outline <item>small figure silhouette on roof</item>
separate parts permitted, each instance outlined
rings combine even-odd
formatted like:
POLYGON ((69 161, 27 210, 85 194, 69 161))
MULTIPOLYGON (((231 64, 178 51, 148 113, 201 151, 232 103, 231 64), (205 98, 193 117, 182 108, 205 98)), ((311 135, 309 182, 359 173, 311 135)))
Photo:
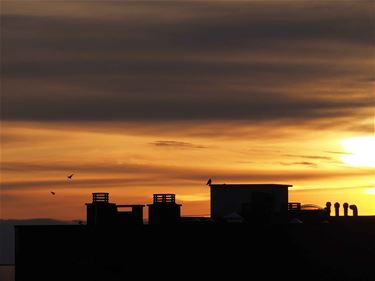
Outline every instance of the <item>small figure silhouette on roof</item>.
POLYGON ((210 185, 212 182, 211 178, 209 178, 206 184, 206 185, 210 185))
POLYGON ((68 179, 72 179, 72 178, 74 174, 72 174, 68 176, 68 179))
POLYGON ((54 195, 55 195, 55 192, 51 191, 51 194, 54 195))

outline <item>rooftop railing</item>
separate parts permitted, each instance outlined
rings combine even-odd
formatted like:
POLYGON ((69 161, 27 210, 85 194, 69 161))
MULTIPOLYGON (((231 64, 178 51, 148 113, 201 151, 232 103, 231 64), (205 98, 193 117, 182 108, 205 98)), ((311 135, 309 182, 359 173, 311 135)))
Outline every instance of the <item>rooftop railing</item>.
POLYGON ((109 201, 109 193, 95 193, 91 194, 93 195, 93 203, 101 202, 102 203, 108 203, 109 201))
POLYGON ((175 203, 175 194, 154 194, 153 197, 153 202, 154 204, 163 203, 175 203))
POLYGON ((288 210, 301 210, 301 203, 297 202, 292 202, 288 203, 288 210))

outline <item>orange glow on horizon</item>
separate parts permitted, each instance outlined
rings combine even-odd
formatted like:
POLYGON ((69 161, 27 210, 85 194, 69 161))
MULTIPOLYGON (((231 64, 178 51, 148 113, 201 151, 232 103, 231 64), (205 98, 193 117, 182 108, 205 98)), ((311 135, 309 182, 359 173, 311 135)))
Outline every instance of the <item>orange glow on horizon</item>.
POLYGON ((292 184, 289 194, 290 201, 296 201, 324 206, 327 201, 349 202, 358 206, 360 214, 375 215, 373 183, 374 177, 373 169, 364 167, 352 167, 342 163, 340 141, 334 138, 346 139, 342 133, 326 132, 317 141, 309 131, 295 132, 295 139, 281 134, 274 137, 257 135, 256 139, 252 138, 252 133, 245 133, 247 125, 237 124, 238 135, 232 137, 214 139, 201 133, 186 135, 178 133, 173 137, 160 134, 134 131, 131 126, 124 124, 119 128, 103 131, 83 124, 74 129, 57 124, 48 125, 20 123, 12 123, 9 128, 5 123, 2 132, 3 141, 1 182, 2 202, 2 218, 52 217, 58 219, 85 219, 85 203, 90 201, 92 192, 110 192, 111 201, 124 204, 146 204, 151 202, 153 193, 175 193, 178 201, 183 204, 182 211, 183 215, 194 215, 205 216, 209 215, 209 190, 205 183, 210 176, 217 183, 269 183, 292 184), (75 174, 70 182, 66 177, 71 173, 75 174), (56 195, 52 196, 50 191, 54 191, 56 195))

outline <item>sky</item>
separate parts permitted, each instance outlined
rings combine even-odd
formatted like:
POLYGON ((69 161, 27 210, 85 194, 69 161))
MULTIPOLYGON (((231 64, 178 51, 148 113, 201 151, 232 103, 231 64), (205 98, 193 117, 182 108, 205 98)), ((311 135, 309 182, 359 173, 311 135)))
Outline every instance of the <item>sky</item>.
POLYGON ((215 183, 268 183, 291 184, 288 201, 324 206, 327 201, 356 204, 360 215, 375 215, 375 159, 374 112, 375 60, 374 42, 375 28, 375 1, 347 0, 315 1, 294 0, 284 1, 61 1, 1 0, 1 189, 0 216, 5 219, 48 218, 68 220, 85 218, 85 203, 91 202, 91 192, 109 192, 111 201, 120 204, 151 204, 153 193, 175 193, 177 201, 182 204, 182 215, 209 216, 209 187, 205 186, 209 177, 215 183), (66 178, 73 173, 72 181, 66 178))

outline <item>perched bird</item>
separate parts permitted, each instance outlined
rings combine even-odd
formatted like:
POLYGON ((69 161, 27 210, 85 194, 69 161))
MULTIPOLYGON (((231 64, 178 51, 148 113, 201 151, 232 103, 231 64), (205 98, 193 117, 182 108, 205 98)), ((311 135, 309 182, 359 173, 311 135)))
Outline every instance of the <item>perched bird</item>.
POLYGON ((209 178, 207 182, 206 185, 210 185, 212 182, 211 178, 210 179, 209 178))
POLYGON ((54 195, 55 195, 55 192, 51 191, 51 194, 54 195))
POLYGON ((74 174, 72 174, 68 176, 68 179, 72 179, 72 178, 74 174))

